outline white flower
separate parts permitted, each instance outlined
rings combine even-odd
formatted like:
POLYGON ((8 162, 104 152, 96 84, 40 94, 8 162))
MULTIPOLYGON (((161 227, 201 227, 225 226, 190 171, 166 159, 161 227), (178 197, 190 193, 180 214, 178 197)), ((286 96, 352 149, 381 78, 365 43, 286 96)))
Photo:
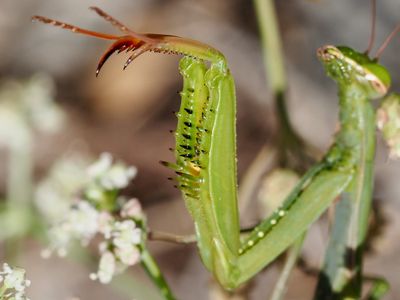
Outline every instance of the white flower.
POLYGON ((0 288, 0 299, 28 300, 25 296, 25 289, 30 286, 31 282, 25 278, 25 270, 21 268, 12 268, 6 263, 3 264, 3 269, 0 273, 0 282, 3 284, 0 288))
POLYGON ((57 252, 58 256, 62 257, 66 256, 69 245, 71 241, 72 237, 67 230, 61 226, 55 226, 50 229, 48 234, 50 239, 50 243, 49 247, 42 251, 41 254, 42 258, 47 258, 51 256, 52 252, 55 251, 57 252))
POLYGON ((101 212, 98 219, 98 231, 104 235, 105 239, 107 239, 111 238, 111 234, 113 229, 113 225, 115 221, 111 214, 107 212, 101 212))
POLYGON ((92 180, 96 182, 104 189, 108 190, 117 189, 121 189, 127 187, 130 181, 135 177, 137 173, 137 169, 133 166, 127 167, 124 163, 118 162, 113 164, 113 158, 111 154, 107 153, 101 153, 99 160, 89 167, 87 171, 92 180))
POLYGON ((102 224, 99 231, 103 234, 105 241, 99 244, 99 249, 102 254, 101 260, 100 260, 98 272, 90 275, 93 280, 97 279, 102 283, 109 283, 113 276, 125 270, 128 266, 132 266, 140 261, 140 250, 138 246, 141 242, 142 229, 136 227, 135 221, 131 220, 115 221, 110 215, 104 214, 100 217, 102 224))
POLYGON ((67 217, 67 221, 65 224, 73 235, 83 240, 90 240, 96 233, 98 229, 98 222, 99 212, 90 204, 86 201, 81 200, 77 203, 76 208, 71 209, 69 214, 67 217))
POLYGON ((144 216, 141 205, 138 199, 134 198, 132 198, 123 205, 120 213, 121 217, 125 218, 129 217, 130 218, 139 219, 143 219, 144 216))
POLYGON ((87 169, 88 174, 91 178, 95 178, 102 175, 103 174, 111 167, 113 159, 111 154, 106 152, 105 152, 100 155, 100 156, 98 160, 87 169))
POLYGON ((61 128, 64 118, 64 114, 53 100, 53 83, 49 77, 37 74, 33 76, 28 80, 22 81, 9 80, 2 83, 0 89, 0 144, 14 146, 27 147, 26 143, 30 143, 32 127, 33 128, 52 133, 61 128))
POLYGON ((71 206, 71 202, 74 196, 80 190, 87 184, 88 178, 85 171, 89 164, 89 158, 81 154, 75 153, 69 153, 58 160, 51 168, 46 178, 40 181, 35 190, 35 205, 49 224, 53 224, 57 222, 65 216, 71 206))
POLYGON ((87 201, 81 200, 69 210, 62 221, 51 228, 49 232, 50 242, 49 248, 42 252, 42 257, 48 257, 54 249, 60 256, 65 256, 69 247, 70 242, 73 240, 80 240, 83 245, 87 245, 97 232, 99 225, 99 212, 91 205, 87 201))
POLYGON ((111 234, 111 245, 113 246, 114 252, 119 261, 123 264, 128 266, 132 266, 140 261, 140 252, 137 246, 141 243, 141 238, 142 232, 140 228, 137 228, 135 222, 132 220, 126 220, 121 222, 115 222, 114 228, 111 234))
POLYGON ((134 265, 140 261, 140 252, 138 248, 131 244, 127 244, 123 246, 125 247, 117 247, 114 251, 115 255, 119 260, 121 263, 127 266, 131 266, 134 265))
POLYGON ((113 163, 113 157, 108 153, 103 153, 98 160, 87 169, 88 178, 81 189, 81 198, 77 200, 50 230, 50 247, 42 252, 42 256, 47 257, 56 252, 61 256, 66 255, 70 244, 73 240, 80 240, 85 247, 98 233, 103 237, 99 244, 99 249, 101 256, 98 271, 89 276, 94 280, 98 280, 102 283, 109 283, 113 276, 140 261, 143 230, 136 226, 135 219, 144 224, 145 217, 142 211, 141 206, 137 199, 126 200, 123 196, 118 195, 118 190, 126 187, 131 179, 135 176, 137 171, 135 167, 128 167, 121 162, 113 163), (118 214, 113 210, 120 207, 121 203, 124 203, 118 214))
POLYGON ((96 273, 92 273, 90 276, 91 279, 94 280, 98 279, 101 283, 105 284, 109 283, 112 279, 115 273, 116 268, 116 264, 114 254, 109 251, 105 251, 102 255, 100 260, 98 272, 96 273))
POLYGON ((127 167, 123 164, 121 163, 117 163, 112 166, 109 170, 107 175, 101 178, 101 185, 107 189, 120 188, 118 189, 124 188, 129 185, 130 180, 134 178, 135 177, 137 172, 136 168, 132 167, 127 167))
POLYGON ((119 222, 115 222, 114 229, 112 232, 112 244, 118 248, 122 248, 126 246, 127 245, 136 245, 140 244, 141 240, 141 229, 137 228, 135 222, 132 220, 127 220, 119 222))

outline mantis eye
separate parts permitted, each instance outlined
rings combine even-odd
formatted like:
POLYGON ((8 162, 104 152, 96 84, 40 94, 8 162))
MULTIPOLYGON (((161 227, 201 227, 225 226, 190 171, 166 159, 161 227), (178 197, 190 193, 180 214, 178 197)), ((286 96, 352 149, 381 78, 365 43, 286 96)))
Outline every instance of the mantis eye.
POLYGON ((380 94, 386 94, 387 90, 387 88, 380 82, 376 80, 371 80, 373 81, 370 81, 373 88, 380 94))

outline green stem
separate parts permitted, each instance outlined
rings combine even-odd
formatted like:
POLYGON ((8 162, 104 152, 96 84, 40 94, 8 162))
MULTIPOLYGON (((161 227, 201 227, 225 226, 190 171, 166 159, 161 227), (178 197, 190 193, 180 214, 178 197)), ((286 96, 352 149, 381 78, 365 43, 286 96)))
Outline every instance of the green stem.
POLYGON ((296 264, 297 260, 302 248, 306 233, 304 233, 293 245, 289 250, 287 254, 287 258, 284 266, 276 284, 271 297, 270 300, 282 300, 285 294, 288 280, 291 273, 296 264))
POLYGON ((292 168, 301 173, 304 173, 314 160, 305 151, 307 147, 304 142, 295 131, 290 122, 286 104, 285 91, 277 91, 274 96, 275 102, 275 112, 277 116, 279 125, 279 130, 277 138, 278 148, 278 152, 280 153, 279 162, 279 166, 292 168))
POLYGON ((15 234, 11 235, 6 244, 6 255, 9 261, 16 262, 19 252, 22 236, 29 230, 31 218, 30 208, 32 196, 32 170, 33 166, 32 161, 32 138, 30 128, 24 124, 20 124, 19 135, 16 140, 10 143, 9 148, 8 173, 7 182, 7 192, 6 196, 7 202, 6 219, 9 230, 15 234))
POLYGON ((148 252, 146 248, 143 248, 141 252, 141 261, 142 265, 153 282, 159 289, 165 300, 174 300, 176 299, 169 287, 158 266, 156 262, 149 252, 148 252))
POLYGON ((3 284, 0 288, 0 299, 3 299, 4 293, 6 292, 6 288, 3 284))
POLYGON ((16 146, 11 146, 9 153, 9 166, 8 177, 7 198, 9 202, 9 207, 15 207, 26 206, 29 202, 31 197, 32 191, 32 184, 31 180, 32 174, 31 151, 31 145, 30 141, 27 141, 22 144, 24 145, 16 146))
POLYGON ((364 280, 368 280, 372 281, 372 287, 365 299, 366 300, 378 300, 382 298, 388 291, 390 287, 389 283, 384 278, 378 277, 365 277, 364 280))
POLYGON ((286 78, 282 52, 282 48, 279 29, 273 0, 254 0, 254 4, 260 31, 263 53, 265 71, 271 87, 274 92, 283 92, 286 88, 286 78))
POLYGON ((311 150, 296 133, 290 122, 286 104, 286 97, 287 81, 285 69, 283 52, 276 12, 273 0, 254 0, 254 4, 258 22, 263 52, 263 58, 266 75, 274 96, 274 101, 275 113, 277 117, 278 127, 277 141, 279 154, 278 163, 281 167, 287 167, 292 168, 302 173, 309 167, 313 160, 306 152, 311 150))

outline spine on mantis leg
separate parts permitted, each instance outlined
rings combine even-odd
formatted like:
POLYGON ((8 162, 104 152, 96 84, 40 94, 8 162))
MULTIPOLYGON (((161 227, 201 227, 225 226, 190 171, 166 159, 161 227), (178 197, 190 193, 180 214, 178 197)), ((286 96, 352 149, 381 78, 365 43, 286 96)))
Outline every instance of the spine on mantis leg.
POLYGON ((208 248, 202 246, 212 239, 212 228, 214 225, 210 220, 209 212, 204 205, 204 201, 201 201, 201 190, 203 190, 206 184, 202 172, 206 165, 202 157, 208 150, 203 147, 201 143, 209 131, 204 127, 202 115, 208 105, 209 99, 209 92, 205 83, 205 76, 207 69, 203 61, 185 57, 180 60, 180 71, 183 78, 183 88, 181 92, 181 102, 180 109, 177 115, 178 119, 177 128, 175 132, 175 149, 176 165, 170 164, 168 166, 173 168, 177 175, 178 187, 182 192, 187 207, 194 220, 198 241, 199 247, 204 250, 202 254, 203 261, 206 263, 210 261, 212 256, 208 248))

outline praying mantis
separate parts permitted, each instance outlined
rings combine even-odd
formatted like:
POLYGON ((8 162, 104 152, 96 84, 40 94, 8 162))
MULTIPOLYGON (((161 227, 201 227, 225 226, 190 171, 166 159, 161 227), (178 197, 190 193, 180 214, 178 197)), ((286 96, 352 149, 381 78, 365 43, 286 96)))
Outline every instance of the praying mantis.
MULTIPOLYGON (((233 290, 254 276, 296 241, 341 194, 343 203, 347 203, 352 215, 348 225, 360 234, 346 236, 346 254, 360 260, 366 232, 365 216, 369 214, 372 192, 372 176, 375 147, 375 115, 371 100, 385 96, 390 86, 390 76, 387 70, 374 59, 369 58, 367 53, 361 53, 347 47, 330 45, 319 48, 317 54, 327 73, 337 84, 339 91, 339 114, 340 130, 336 133, 334 142, 322 159, 307 171, 279 208, 266 219, 256 226, 246 238, 241 238, 237 201, 236 132, 236 109, 235 86, 224 55, 213 47, 193 40, 170 35, 136 33, 97 7, 91 7, 95 12, 125 34, 120 36, 91 31, 41 16, 34 16, 35 20, 79 33, 114 42, 101 58, 97 68, 96 77, 109 57, 114 53, 127 52, 131 53, 123 68, 127 67, 132 61, 145 52, 152 52, 183 55, 179 67, 183 82, 177 128, 175 132, 175 163, 161 162, 176 173, 177 186, 181 191, 188 210, 193 218, 199 252, 204 265, 224 288, 233 290)), ((349 272, 341 287, 354 283, 355 288, 344 294, 350 299, 358 299, 360 295, 360 269, 352 268, 352 264, 342 267, 349 272)), ((333 267, 327 277, 333 280, 338 270, 333 267)))

